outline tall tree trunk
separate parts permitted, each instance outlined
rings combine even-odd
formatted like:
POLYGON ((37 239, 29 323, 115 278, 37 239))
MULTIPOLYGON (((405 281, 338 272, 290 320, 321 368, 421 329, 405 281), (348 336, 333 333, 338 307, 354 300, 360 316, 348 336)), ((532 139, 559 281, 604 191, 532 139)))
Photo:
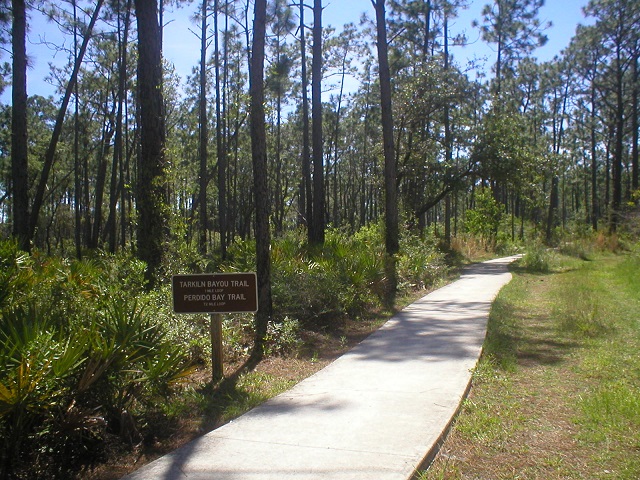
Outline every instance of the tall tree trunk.
POLYGON ((28 136, 27 113, 27 93, 26 16, 25 0, 12 0, 13 15, 12 34, 12 107, 11 146, 11 163, 13 203, 13 234, 22 250, 30 252, 30 241, 32 237, 30 227, 28 185, 28 136))
POLYGON ((105 113, 101 145, 98 155, 98 169, 95 186, 94 217, 93 224, 91 232, 91 236, 88 240, 88 244, 89 248, 94 249, 98 248, 102 225, 102 214, 103 200, 106 183, 108 164, 108 156, 114 131, 109 124, 109 117, 113 117, 115 112, 105 113))
POLYGON ((557 212, 559 205, 559 179, 555 172, 552 175, 550 195, 546 229, 546 243, 551 245, 553 237, 553 230, 557 222, 557 212))
POLYGON ((55 159, 56 148, 62 131, 63 123, 71 96, 74 90, 80 68, 102 5, 104 0, 97 0, 96 5, 79 51, 78 56, 75 60, 73 69, 63 97, 61 106, 58 112, 50 141, 46 151, 42 170, 33 203, 30 219, 29 238, 34 238, 39 216, 42 206, 49 176, 51 170, 55 159))
POLYGON ((310 233, 310 243, 318 245, 324 244, 325 236, 325 194, 323 160, 323 134, 322 119, 323 119, 321 94, 322 70, 322 0, 314 0, 313 13, 314 11, 312 74, 312 134, 313 156, 313 210, 312 229, 310 233))
MULTIPOLYGON (((285 198, 286 194, 283 189, 283 168, 281 151, 282 147, 282 92, 279 86, 276 95, 276 148, 274 154, 275 158, 274 193, 272 198, 274 209, 273 217, 274 221, 274 226, 276 237, 283 233, 285 210, 285 198)), ((278 58, 276 61, 279 62, 278 58)))
POLYGON ((313 208, 311 175, 309 135, 310 130, 309 121, 308 82, 307 76, 306 53, 306 33, 304 21, 304 0, 300 0, 299 8, 300 24, 301 73, 302 95, 302 160, 302 176, 300 190, 300 200, 301 224, 307 225, 308 229, 308 237, 310 241, 313 238, 311 234, 312 226, 312 216, 313 208))
MULTIPOLYGON (((450 108, 449 102, 446 101, 444 109, 445 147, 445 157, 447 165, 451 165, 453 158, 453 146, 451 129, 450 108)), ((449 193, 445 198, 445 243, 448 248, 451 242, 451 198, 449 193)), ((449 70, 449 53, 448 30, 448 12, 445 10, 443 25, 444 47, 444 65, 445 75, 449 70)))
POLYGON ((337 226, 341 225, 339 203, 339 185, 338 176, 339 178, 338 164, 340 137, 340 123, 342 111, 342 101, 344 93, 344 89, 347 63, 347 49, 345 48, 342 60, 342 67, 339 93, 337 99, 337 104, 333 136, 333 214, 332 223, 337 226))
POLYGON ((234 202, 230 186, 233 187, 233 182, 238 180, 232 178, 229 163, 231 149, 230 144, 232 138, 230 125, 231 121, 228 117, 229 107, 229 36, 229 2, 224 2, 224 16, 225 22, 223 36, 223 59, 222 90, 221 121, 223 129, 222 135, 224 158, 226 170, 225 183, 225 228, 226 232, 225 239, 225 246, 232 242, 235 234, 236 214, 234 207, 234 202))
POLYGON ((360 222, 359 226, 363 227, 368 224, 370 216, 369 212, 372 207, 373 202, 368 194, 367 181, 368 174, 367 169, 368 164, 369 148, 368 135, 370 120, 370 99, 371 93, 370 66, 367 66, 367 78, 365 83, 364 104, 364 116, 362 130, 361 156, 360 185, 360 222))
POLYGON ((424 11, 425 15, 424 34, 422 50, 423 63, 426 65, 427 60, 429 56, 430 50, 429 45, 431 37, 431 13, 432 9, 431 0, 426 0, 423 4, 424 11))
MULTIPOLYGON (((78 259, 82 259, 82 197, 81 166, 79 154, 79 133, 80 128, 79 121, 79 98, 78 85, 76 81, 74 89, 74 141, 73 145, 74 167, 74 209, 75 225, 74 227, 76 255, 78 259)), ((73 4, 73 20, 74 56, 78 55, 78 35, 77 6, 75 1, 73 4)))
MULTIPOLYGON (((109 215, 105 228, 107 233, 109 249, 110 253, 115 253, 117 246, 117 213, 116 209, 120 190, 124 188, 123 170, 122 165, 124 161, 123 122, 123 107, 126 100, 127 62, 127 47, 130 22, 131 4, 131 0, 127 0, 124 21, 124 28, 122 36, 119 40, 118 75, 118 86, 116 120, 114 146, 109 198, 109 215)), ((124 201, 121 201, 121 215, 124 216, 125 206, 124 201)), ((118 23, 120 26, 120 13, 118 10, 118 23)))
POLYGON ((393 123, 391 86, 386 29, 385 0, 371 0, 376 12, 377 34, 377 46, 379 65, 379 72, 381 107, 381 114, 383 134, 384 169, 385 201, 385 246, 387 257, 385 263, 385 270, 388 283, 385 301, 388 308, 393 308, 397 287, 397 275, 395 254, 399 251, 399 238, 397 192, 396 158, 393 131, 393 123))
MULTIPOLYGON (((553 131, 553 152, 557 160, 561 158, 560 154, 564 133, 564 121, 569 93, 570 76, 568 73, 561 99, 559 99, 557 93, 554 94, 553 131), (561 101, 561 108, 559 109, 555 106, 561 101)), ((552 175, 551 190, 546 229, 546 241, 548 245, 552 242, 553 230, 558 224, 559 190, 559 179, 557 173, 553 170, 552 175)))
MULTIPOLYGON (((132 217, 133 208, 132 203, 132 198, 129 189, 125 188, 125 184, 131 184, 131 160, 134 150, 133 146, 129 147, 128 136, 128 104, 125 97, 124 111, 123 139, 125 147, 122 152, 124 156, 121 160, 120 165, 120 177, 121 181, 120 188, 121 216, 120 214, 120 245, 123 250, 126 246, 127 238, 133 238, 133 225, 127 219, 132 217), (127 236, 127 228, 129 231, 129 236, 127 236)), ((134 138, 137 137, 137 130, 134 134, 134 138)))
POLYGON ((633 72, 632 76, 633 86, 633 93, 631 118, 632 126, 632 153, 631 157, 632 169, 632 187, 633 191, 637 191, 639 187, 639 164, 639 128, 640 114, 639 107, 640 85, 640 72, 639 63, 640 59, 637 52, 633 63, 633 72))
POLYGON ((622 160, 624 145, 624 74, 621 47, 618 46, 616 62, 616 87, 615 92, 616 98, 615 121, 615 138, 614 153, 612 169, 612 201, 609 227, 611 232, 617 231, 620 221, 622 202, 622 160))
MULTIPOLYGON (((275 233, 276 236, 282 235, 283 229, 285 210, 285 194, 283 192, 283 170, 281 150, 282 148, 282 103, 283 91, 282 84, 283 80, 281 71, 275 74, 275 89, 276 103, 275 112, 276 116, 275 133, 275 149, 272 163, 274 167, 272 179, 273 179, 273 191, 271 196, 272 202, 272 215, 275 233)), ((280 33, 277 33, 275 40, 275 65, 280 66, 282 61, 281 52, 281 42, 280 33)))
MULTIPOLYGON (((199 228, 200 226, 198 241, 200 253, 203 255, 207 253, 207 231, 208 227, 207 196, 208 174, 207 168, 208 160, 208 128, 207 105, 207 90, 206 57, 208 44, 207 39, 208 0, 202 0, 201 11, 200 52, 199 101, 199 214, 199 228)), ((214 3, 214 16, 217 16, 217 0, 214 3)), ((219 103, 219 98, 216 98, 216 102, 219 103)), ((216 69, 217 67, 217 57, 216 59, 216 69)), ((214 34, 217 36, 217 30, 214 34)))
POLYGON ((376 11, 377 31, 377 48, 378 52, 383 136, 383 146, 385 162, 384 170, 385 190, 385 240, 386 252, 390 257, 399 251, 399 238, 397 192, 397 181, 395 147, 394 142, 390 71, 389 66, 386 27, 385 0, 371 0, 376 11))
MULTIPOLYGON (((611 159, 612 143, 614 139, 615 129, 614 124, 610 123, 607 127, 607 137, 605 145, 605 165, 604 176, 605 178, 604 205, 606 205, 605 216, 610 215, 611 199, 611 183, 612 177, 611 173, 612 169, 611 164, 611 159)), ((611 122, 611 118, 607 121, 611 122)))
POLYGON ((226 120, 223 115, 223 103, 221 93, 221 86, 218 20, 219 1, 215 0, 214 5, 214 35, 215 81, 216 103, 216 147, 218 167, 218 213, 220 236, 220 248, 222 258, 225 260, 227 253, 228 218, 227 211, 227 151, 225 129, 226 120))
POLYGON ((147 263, 146 277, 150 287, 154 286, 163 259, 165 243, 168 238, 168 208, 166 198, 165 133, 165 121, 162 82, 161 30, 158 18, 158 4, 156 0, 135 0, 135 7, 138 29, 138 81, 140 101, 140 152, 138 160, 137 197, 137 208, 139 218, 137 232, 137 256, 147 263))
POLYGON ((251 135, 256 221, 256 265, 258 296, 258 310, 255 316, 255 343, 252 355, 254 361, 261 359, 264 353, 264 344, 267 332, 268 323, 272 314, 270 245, 271 239, 269 220, 269 206, 267 172, 267 159, 264 99, 264 74, 266 23, 266 6, 267 0, 256 0, 254 7, 253 45, 251 59, 250 91, 251 101, 251 135))
POLYGON ((595 80, 591 80, 591 106, 590 121, 591 159, 591 197, 592 219, 591 217, 593 231, 598 231, 598 201, 597 178, 598 169, 597 160, 597 147, 596 124, 596 87, 595 80))

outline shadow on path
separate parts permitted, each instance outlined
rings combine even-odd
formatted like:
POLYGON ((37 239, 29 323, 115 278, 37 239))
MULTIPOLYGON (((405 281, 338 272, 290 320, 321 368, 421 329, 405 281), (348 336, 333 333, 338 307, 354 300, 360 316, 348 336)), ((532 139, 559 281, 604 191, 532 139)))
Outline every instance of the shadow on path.
MULTIPOLYGON (((244 479, 277 480, 285 478, 346 480, 351 479, 406 480, 432 451, 453 417, 468 387, 473 368, 481 352, 489 310, 497 292, 510 278, 506 268, 514 257, 466 267, 459 280, 424 297, 397 314, 378 330, 343 356, 286 392, 253 409, 232 422, 197 439, 125 478, 132 479, 244 479)), ((244 365, 212 390, 213 395, 224 397, 233 393, 242 374, 253 369, 258 363, 258 356, 253 356, 244 365)))

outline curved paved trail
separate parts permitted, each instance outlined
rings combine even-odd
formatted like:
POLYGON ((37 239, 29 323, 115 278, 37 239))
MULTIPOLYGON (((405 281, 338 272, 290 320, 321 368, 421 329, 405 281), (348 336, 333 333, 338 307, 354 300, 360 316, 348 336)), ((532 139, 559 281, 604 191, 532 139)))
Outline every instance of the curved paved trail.
POLYGON ((422 298, 396 315, 363 342, 322 370, 283 393, 240 417, 144 467, 125 478, 129 480, 253 480, 316 479, 407 480, 434 451, 438 441, 449 425, 468 389, 472 370, 480 356, 490 306, 501 287, 511 279, 506 266, 517 257, 509 257, 474 265, 464 270, 460 279, 422 298))

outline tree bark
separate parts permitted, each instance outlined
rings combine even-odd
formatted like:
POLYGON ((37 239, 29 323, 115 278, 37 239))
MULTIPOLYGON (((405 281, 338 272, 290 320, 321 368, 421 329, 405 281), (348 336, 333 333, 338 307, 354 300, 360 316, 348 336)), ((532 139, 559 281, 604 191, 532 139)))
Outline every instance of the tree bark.
POLYGON ((598 186, 597 179, 598 175, 597 152, 596 114, 596 91, 595 78, 591 82, 591 111, 590 116, 591 120, 590 125, 590 137, 591 143, 590 147, 591 153, 591 209, 592 215, 591 219, 593 232, 598 230, 598 212, 599 208, 598 203, 598 186))
POLYGON ((312 61, 312 137, 313 159, 313 227, 310 233, 310 243, 318 245, 324 244, 325 236, 325 194, 323 160, 323 139, 321 86, 322 72, 322 0, 315 0, 313 9, 314 15, 312 61))
POLYGON ((28 183, 28 136, 27 113, 27 91, 26 18, 26 6, 24 0, 12 0, 12 7, 13 12, 12 39, 13 61, 12 68, 12 109, 11 144, 11 165, 13 200, 13 235, 17 239, 19 248, 25 251, 30 251, 30 241, 32 237, 30 230, 28 183))
POLYGON ((612 201, 609 227, 611 232, 616 232, 620 222, 622 202, 622 160, 624 145, 624 73, 621 46, 617 44, 616 64, 616 83, 615 94, 616 98, 615 121, 615 137, 614 152, 612 168, 612 201))
POLYGON ((379 65, 382 125, 383 131, 383 146, 385 162, 384 169, 385 197, 385 241, 386 253, 391 256, 399 252, 399 238, 397 192, 397 172, 394 140, 393 133, 393 121, 390 72, 389 66, 386 27, 385 0, 371 0, 376 11, 377 31, 377 46, 379 65))
MULTIPOLYGON (((560 97, 554 92, 553 113, 552 121, 553 125, 553 152, 557 159, 561 158, 561 150, 564 134, 564 122, 569 94, 570 76, 567 72, 566 82, 560 97)), ((557 172, 553 171, 552 176, 550 197, 547 220, 546 231, 546 243, 551 245, 554 228, 559 225, 558 213, 559 201, 559 180, 557 172)))
POLYGON ((256 218, 255 234, 256 238, 256 266, 258 293, 258 310, 255 316, 255 342, 252 356, 254 361, 262 358, 264 353, 264 344, 267 332, 268 323, 272 315, 270 242, 271 238, 269 219, 269 202, 268 195, 266 133, 264 102, 264 70, 266 26, 266 0, 256 0, 254 8, 253 48, 251 58, 250 92, 251 100, 251 116, 250 121, 256 218))
POLYGON ((340 140, 340 123, 342 112, 342 101, 344 94, 345 81, 347 64, 347 50, 345 47, 342 59, 342 69, 341 74, 340 87, 337 99, 333 137, 333 212, 331 222, 335 225, 341 225, 339 198, 340 198, 339 189, 339 178, 338 163, 340 140))
MULTIPOLYGON (((94 249, 98 248, 102 225, 102 211, 108 166, 108 156, 112 138, 115 132, 108 125, 109 121, 107 117, 103 121, 104 123, 100 150, 98 161, 98 171, 96 175, 94 209, 94 218, 90 236, 87 240, 87 244, 89 248, 94 249)), ((110 112, 109 116, 113 116, 114 112, 110 112)))
MULTIPOLYGON (((201 9, 200 54, 199 99, 199 214, 199 249, 201 254, 206 254, 207 250, 207 231, 208 227, 207 196, 208 174, 207 168, 208 158, 208 125, 206 92, 207 88, 206 62, 207 46, 207 30, 208 0, 202 0, 201 9)), ((214 15, 217 15, 217 11, 214 11, 214 15)), ((215 102, 219 102, 218 97, 215 102)), ((217 0, 215 4, 217 7, 217 0)))
MULTIPOLYGON (((445 160, 448 166, 453 163, 453 145, 451 128, 450 109, 449 101, 446 101, 444 109, 445 147, 445 160)), ((451 199, 448 194, 445 198, 445 243, 448 248, 451 243, 451 199)), ((444 68, 445 72, 449 72, 449 59, 448 26, 448 13, 446 10, 444 13, 443 27, 444 45, 444 68)))
POLYGON ((312 213, 313 211, 310 154, 309 135, 310 130, 309 119, 308 84, 306 58, 306 34, 304 20, 304 0, 300 0, 299 8, 300 22, 301 75, 302 95, 302 133, 303 137, 302 142, 302 176, 300 188, 300 199, 299 208, 301 213, 300 218, 300 223, 307 226, 308 230, 308 239, 312 241, 311 229, 312 231, 312 213))
POLYGON ((216 147, 218 167, 218 213, 220 236, 220 249, 222 258, 225 259, 227 254, 228 219, 227 210, 227 177, 228 171, 226 132, 226 119, 223 114, 223 103, 221 93, 220 59, 219 48, 218 18, 219 2, 220 1, 216 0, 214 4, 214 42, 215 72, 216 112, 216 147))
MULTIPOLYGON (((124 30, 119 42, 118 73, 118 86, 116 120, 113 161, 111 177, 109 201, 109 216, 105 227, 107 234, 110 253, 115 253, 117 246, 117 223, 116 219, 117 215, 116 209, 120 190, 124 188, 123 170, 122 165, 124 161, 123 122, 123 108, 126 100, 127 62, 127 47, 130 22, 131 4, 131 0, 127 0, 124 21, 124 30)), ((121 215, 124 216, 125 206, 124 201, 121 201, 121 215)), ((118 11, 118 22, 120 22, 120 12, 118 11)))
POLYGON ((632 80, 633 78, 632 105, 631 119, 632 125, 632 152, 631 156, 632 170, 632 187, 633 191, 637 191, 639 187, 639 174, 638 170, 639 156, 639 128, 640 114, 639 107, 640 85, 640 73, 638 52, 636 52, 633 62, 633 69, 632 80))
MULTIPOLYGON (((79 95, 77 81, 74 90, 74 144, 73 148, 74 166, 74 204, 75 230, 74 234, 75 240, 76 255, 78 259, 82 259, 82 198, 81 165, 79 154, 79 134, 80 130, 79 115, 79 95)), ((74 21, 73 32, 74 56, 77 56, 78 50, 78 33, 77 6, 75 2, 73 4, 73 23, 74 21)))
POLYGON ((138 29, 138 83, 140 102, 140 151, 138 160, 137 197, 138 222, 137 235, 137 256, 147 263, 146 277, 150 288, 154 286, 163 259, 165 243, 168 237, 168 208, 166 204, 165 149, 165 123, 162 80, 161 30, 158 18, 158 4, 156 0, 135 0, 135 7, 138 29))

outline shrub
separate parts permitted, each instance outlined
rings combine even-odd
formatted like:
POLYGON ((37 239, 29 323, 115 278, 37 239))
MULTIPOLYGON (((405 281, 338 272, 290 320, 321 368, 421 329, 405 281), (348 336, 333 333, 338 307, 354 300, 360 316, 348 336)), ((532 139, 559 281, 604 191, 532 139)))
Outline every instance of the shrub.
POLYGON ((489 189, 483 189, 475 194, 475 208, 466 211, 465 227, 468 232, 483 239, 486 250, 494 249, 503 213, 504 207, 497 202, 489 189))
POLYGON ((300 325, 298 321, 289 317, 285 317, 281 322, 269 322, 267 331, 266 342, 266 355, 282 355, 295 352, 302 344, 299 335, 300 325))
POLYGON ((534 244, 527 247, 525 252, 521 259, 517 263, 526 270, 532 272, 547 273, 550 269, 550 253, 542 244, 534 244))
POLYGON ((365 235, 355 235, 351 237, 336 230, 328 230, 325 243, 322 247, 309 247, 295 235, 276 240, 272 249, 272 286, 276 316, 280 318, 289 317, 304 320, 324 319, 345 314, 357 316, 370 306, 377 303, 377 294, 384 280, 383 255, 378 247, 373 249, 365 235))
POLYGON ((20 466, 17 462, 29 463, 36 456, 42 463, 39 467, 29 466, 29 473, 47 477, 64 462, 70 468, 72 459, 80 459, 88 444, 99 444, 106 430, 114 431, 132 440, 137 434, 135 415, 144 417, 153 406, 157 395, 167 395, 168 387, 190 371, 187 359, 166 337, 166 332, 145 304, 137 301, 138 289, 129 288, 130 297, 121 286, 113 287, 104 282, 105 272, 97 260, 79 262, 45 257, 37 252, 28 256, 5 242, 0 242, 0 263, 4 267, 0 273, 0 433, 4 441, 0 444, 1 476, 11 476, 20 466))
POLYGON ((448 269, 445 256, 437 247, 434 242, 422 239, 418 236, 406 235, 402 237, 400 253, 398 258, 397 271, 400 282, 407 288, 424 288, 434 284, 446 276, 448 269))

